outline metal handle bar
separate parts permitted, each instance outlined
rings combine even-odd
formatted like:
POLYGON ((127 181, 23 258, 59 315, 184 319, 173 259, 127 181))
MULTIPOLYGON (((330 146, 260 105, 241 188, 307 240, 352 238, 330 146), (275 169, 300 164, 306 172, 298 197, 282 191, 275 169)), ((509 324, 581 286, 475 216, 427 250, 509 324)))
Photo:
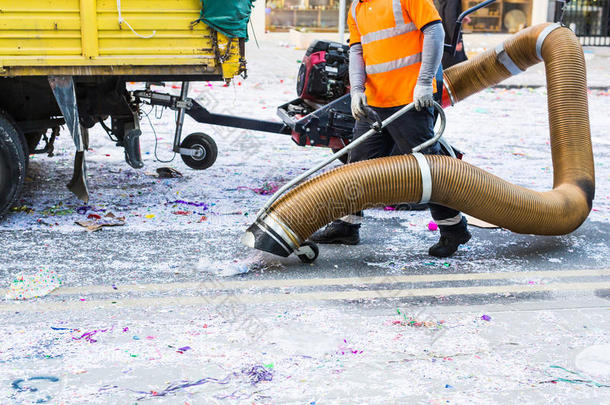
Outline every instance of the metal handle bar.
MULTIPOLYGON (((284 185, 270 198, 257 214, 256 219, 259 219, 276 200, 289 189, 309 176, 325 167, 337 159, 344 155, 374 134, 379 131, 372 127, 370 130, 324 161, 313 167, 284 185)), ((446 117, 443 109, 440 104, 434 102, 434 108, 438 111, 440 119, 440 126, 438 130, 432 138, 412 149, 413 153, 418 152, 437 142, 443 135, 446 125, 446 117)), ((414 108, 414 103, 410 103, 393 114, 382 122, 382 128, 386 127, 401 116, 414 108)))
POLYGON ((486 0, 471 8, 466 10, 460 14, 456 21, 456 26, 455 26, 451 44, 445 44, 445 50, 448 51, 451 56, 453 56, 456 54, 456 50, 457 44, 461 38, 462 34, 461 30, 463 19, 468 15, 474 12, 495 2, 497 0, 486 0))

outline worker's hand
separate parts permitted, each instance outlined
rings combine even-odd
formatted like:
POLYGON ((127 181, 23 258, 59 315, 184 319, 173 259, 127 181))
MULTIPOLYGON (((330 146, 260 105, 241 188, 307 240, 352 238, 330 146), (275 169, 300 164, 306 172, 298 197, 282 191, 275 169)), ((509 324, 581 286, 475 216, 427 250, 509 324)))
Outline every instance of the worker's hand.
POLYGON ((414 89, 413 102, 417 111, 420 111, 425 108, 432 107, 434 102, 433 93, 433 86, 425 86, 417 84, 414 89))
POLYGON ((366 107, 368 106, 366 97, 363 92, 351 92, 351 108, 352 114, 357 120, 361 120, 367 117, 366 111, 366 107))

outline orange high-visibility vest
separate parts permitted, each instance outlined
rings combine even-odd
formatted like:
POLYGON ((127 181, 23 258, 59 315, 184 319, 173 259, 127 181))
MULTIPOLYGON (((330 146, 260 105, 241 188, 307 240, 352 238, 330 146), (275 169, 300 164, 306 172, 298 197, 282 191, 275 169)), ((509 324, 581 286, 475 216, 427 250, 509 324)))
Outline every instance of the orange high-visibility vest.
POLYGON ((441 20, 432 0, 354 0, 347 19, 350 32, 350 46, 361 42, 366 70, 365 94, 369 105, 376 107, 393 107, 407 104, 413 102, 413 94, 421 64, 423 41, 422 28, 432 22, 441 20))

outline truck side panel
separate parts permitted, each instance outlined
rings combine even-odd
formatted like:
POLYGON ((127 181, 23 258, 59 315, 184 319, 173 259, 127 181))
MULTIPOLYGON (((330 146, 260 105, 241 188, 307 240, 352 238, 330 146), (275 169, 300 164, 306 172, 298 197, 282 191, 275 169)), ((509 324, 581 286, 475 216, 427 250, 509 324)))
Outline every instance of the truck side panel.
POLYGON ((4 62, 5 58, 30 56, 42 59, 57 56, 63 56, 67 55, 78 56, 82 53, 81 41, 80 4, 79 0, 21 0, 17 1, 1 0, 0 5, 1 12, 0 17, 0 55, 4 62))
POLYGON ((230 39, 211 29, 205 23, 191 24, 199 17, 201 4, 199 0, 121 0, 121 13, 124 21, 120 23, 116 0, 0 0, 0 74, 7 76, 20 76, 58 74, 57 69, 63 74, 86 75, 131 74, 150 75, 163 73, 163 69, 182 74, 221 75, 227 80, 245 69, 239 39, 230 39))

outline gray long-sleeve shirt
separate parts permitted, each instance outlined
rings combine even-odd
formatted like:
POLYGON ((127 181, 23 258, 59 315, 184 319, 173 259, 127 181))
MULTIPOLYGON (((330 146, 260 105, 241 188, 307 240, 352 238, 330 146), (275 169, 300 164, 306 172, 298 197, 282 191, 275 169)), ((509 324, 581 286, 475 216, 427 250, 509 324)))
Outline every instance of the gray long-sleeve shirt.
MULTIPOLYGON (((417 84, 423 86, 431 86, 434 77, 437 71, 441 61, 444 49, 444 30, 440 23, 426 25, 423 30, 424 37, 422 53, 422 61, 417 81, 417 84)), ((366 74, 362 45, 358 43, 350 46, 349 71, 350 83, 352 92, 363 92, 365 88, 366 74)))

